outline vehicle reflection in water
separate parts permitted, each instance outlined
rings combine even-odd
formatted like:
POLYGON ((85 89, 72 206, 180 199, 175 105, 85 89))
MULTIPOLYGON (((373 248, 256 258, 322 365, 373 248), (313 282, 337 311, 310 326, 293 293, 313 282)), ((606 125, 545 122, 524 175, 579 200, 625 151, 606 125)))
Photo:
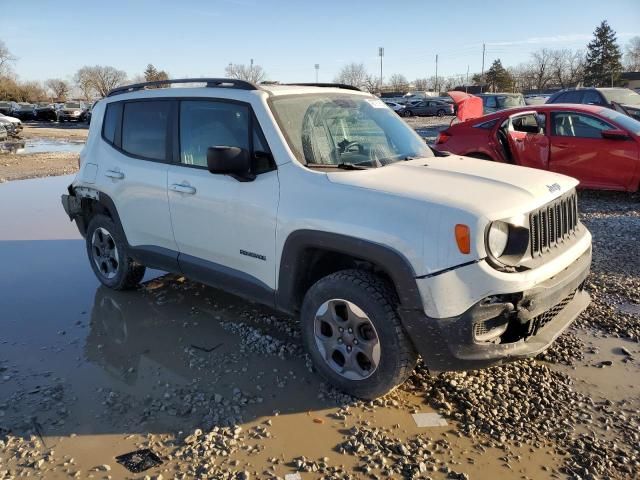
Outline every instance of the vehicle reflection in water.
MULTIPOLYGON (((270 313, 237 298, 203 285, 187 281, 174 275, 166 275, 145 283, 140 290, 125 292, 114 291, 101 286, 96 291, 85 348, 85 358, 105 373, 101 382, 105 392, 114 390, 131 399, 131 404, 145 407, 127 412, 121 420, 130 415, 149 415, 148 411, 157 405, 168 404, 167 409, 155 416, 155 422, 162 422, 163 427, 178 427, 177 420, 199 423, 202 419, 202 413, 212 407, 210 400, 221 394, 226 399, 238 399, 238 392, 242 392, 242 409, 235 412, 236 421, 244 421, 269 414, 275 409, 283 412, 298 412, 327 407, 327 400, 320 401, 317 394, 327 387, 306 367, 304 356, 254 350, 245 343, 247 338, 241 331, 228 329, 229 324, 258 328, 254 318, 271 318, 270 313), (201 398, 195 409, 185 408, 184 398, 201 398)), ((265 333, 292 343, 299 341, 264 327, 265 333)), ((217 424, 216 417, 208 417, 208 421, 217 424)), ((256 342, 255 334, 250 341, 256 342)))
POLYGON ((4 142, 0 142, 0 153, 7 154, 21 154, 25 152, 26 141, 22 140, 9 140, 4 142))

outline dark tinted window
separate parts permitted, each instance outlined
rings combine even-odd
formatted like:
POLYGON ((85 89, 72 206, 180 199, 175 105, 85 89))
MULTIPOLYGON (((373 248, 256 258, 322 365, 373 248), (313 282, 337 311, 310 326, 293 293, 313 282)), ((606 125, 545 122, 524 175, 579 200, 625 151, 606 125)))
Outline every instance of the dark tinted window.
POLYGON ((489 97, 485 97, 486 101, 485 102, 485 106, 489 108, 497 108, 498 106, 497 102, 496 97, 491 96, 489 97))
POLYGON ((103 136, 105 140, 112 144, 117 144, 116 139, 116 134, 122 118, 122 103, 118 102, 119 103, 109 103, 106 107, 103 124, 103 136))
POLYGON ((474 125, 474 128, 488 129, 492 129, 496 124, 499 120, 497 118, 493 120, 487 121, 474 125))
POLYGON ((144 158, 154 160, 166 160, 166 148, 167 128, 170 106, 170 102, 164 101, 140 101, 125 103, 122 125, 122 149, 126 152, 144 158))
POLYGON ((593 90, 585 91, 581 103, 586 104, 602 105, 604 103, 600 95, 597 91, 593 90))
POLYGON ((561 98, 560 103, 581 103, 583 92, 579 91, 572 91, 565 93, 561 98))

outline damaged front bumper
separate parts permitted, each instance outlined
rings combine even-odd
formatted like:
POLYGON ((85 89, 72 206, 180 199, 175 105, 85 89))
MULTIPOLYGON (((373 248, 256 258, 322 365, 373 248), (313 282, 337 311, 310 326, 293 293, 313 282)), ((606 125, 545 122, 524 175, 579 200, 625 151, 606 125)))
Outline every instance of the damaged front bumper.
POLYGON ((547 349, 550 345, 590 303, 590 297, 584 289, 585 280, 589 273, 591 261, 591 247, 567 268, 551 278, 526 291, 503 295, 494 295, 484 298, 459 316, 441 319, 428 317, 422 310, 400 310, 402 321, 414 345, 431 371, 437 371, 478 369, 521 358, 531 357, 547 349))

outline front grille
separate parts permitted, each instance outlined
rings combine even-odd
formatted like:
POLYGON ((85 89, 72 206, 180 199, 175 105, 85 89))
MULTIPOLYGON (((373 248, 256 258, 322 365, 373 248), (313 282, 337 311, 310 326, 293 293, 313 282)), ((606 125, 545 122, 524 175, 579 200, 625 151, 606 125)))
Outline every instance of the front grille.
POLYGON ((574 298, 577 290, 574 290, 558 304, 541 314, 533 318, 529 323, 529 329, 526 336, 531 336, 536 335, 538 331, 555 318, 574 298))
POLYGON ((578 216, 577 195, 575 191, 558 199, 530 213, 530 244, 532 257, 536 258, 541 256, 570 239, 573 235, 578 225, 578 216))

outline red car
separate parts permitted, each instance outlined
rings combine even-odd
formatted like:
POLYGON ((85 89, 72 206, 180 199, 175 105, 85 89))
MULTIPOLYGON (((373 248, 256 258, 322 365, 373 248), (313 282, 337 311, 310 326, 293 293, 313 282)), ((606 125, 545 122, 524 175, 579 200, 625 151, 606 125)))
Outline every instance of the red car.
POLYGON ((510 109, 450 126, 439 134, 434 148, 456 154, 553 171, 577 178, 582 188, 630 191, 638 191, 640 186, 640 121, 610 109, 599 106, 574 104, 551 104, 510 109))

